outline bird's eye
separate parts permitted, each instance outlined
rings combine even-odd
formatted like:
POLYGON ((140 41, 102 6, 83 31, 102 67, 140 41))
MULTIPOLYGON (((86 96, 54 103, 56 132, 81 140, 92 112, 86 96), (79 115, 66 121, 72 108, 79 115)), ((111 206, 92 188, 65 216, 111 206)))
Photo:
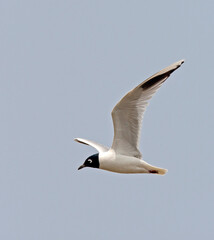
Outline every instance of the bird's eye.
POLYGON ((92 163, 92 160, 90 159, 87 161, 90 163, 92 163))

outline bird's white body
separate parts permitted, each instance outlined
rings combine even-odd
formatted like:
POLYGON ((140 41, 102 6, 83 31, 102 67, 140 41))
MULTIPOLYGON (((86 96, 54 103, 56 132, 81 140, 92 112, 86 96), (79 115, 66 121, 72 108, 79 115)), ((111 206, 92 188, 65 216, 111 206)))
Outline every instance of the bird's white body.
POLYGON ((112 116, 114 128, 114 139, 111 148, 102 145, 86 139, 76 138, 75 141, 94 147, 100 153, 91 156, 78 168, 80 169, 87 166, 90 167, 94 167, 113 172, 122 173, 154 173, 164 175, 168 170, 153 166, 142 160, 142 155, 139 149, 139 144, 141 128, 143 116, 149 101, 155 93, 162 85, 170 75, 173 72, 181 66, 185 61, 181 60, 165 68, 144 81, 135 88, 129 92, 117 103, 112 112, 112 116))
POLYGON ((158 168, 151 165, 141 159, 134 157, 117 154, 115 152, 113 149, 108 150, 110 151, 104 152, 99 154, 100 169, 101 169, 113 172, 122 173, 150 173, 153 171, 158 171, 159 174, 164 174, 168 171, 165 169, 158 168))

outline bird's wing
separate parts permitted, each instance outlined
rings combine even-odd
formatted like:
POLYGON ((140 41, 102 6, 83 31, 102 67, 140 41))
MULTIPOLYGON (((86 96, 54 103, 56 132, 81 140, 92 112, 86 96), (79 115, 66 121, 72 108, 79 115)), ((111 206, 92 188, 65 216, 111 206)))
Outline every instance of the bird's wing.
POLYGON ((100 144, 97 143, 93 141, 80 138, 75 138, 74 140, 77 142, 88 145, 95 148, 99 153, 105 152, 109 150, 109 148, 100 144))
POLYGON ((138 148, 139 147, 140 133, 142 122, 143 116, 146 108, 148 104, 148 102, 163 83, 170 75, 174 71, 178 68, 183 64, 184 60, 180 60, 157 73, 153 75, 140 84, 135 88, 125 95, 117 104, 114 108, 112 112, 112 116, 114 128, 114 137, 112 147, 116 153, 124 155, 133 156, 139 158, 143 158, 138 148))

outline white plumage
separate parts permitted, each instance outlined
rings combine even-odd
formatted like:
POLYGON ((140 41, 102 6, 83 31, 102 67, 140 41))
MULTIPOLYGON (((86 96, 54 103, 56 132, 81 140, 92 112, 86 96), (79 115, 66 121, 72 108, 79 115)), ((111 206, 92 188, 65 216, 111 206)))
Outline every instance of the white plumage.
POLYGON ((142 155, 139 149, 139 142, 143 116, 149 101, 155 93, 161 86, 163 83, 170 75, 174 71, 183 64, 184 60, 180 60, 155 74, 150 77, 129 92, 117 103, 112 112, 112 116, 114 128, 114 137, 111 149, 100 144, 98 144, 92 141, 79 138, 76 138, 75 141, 89 145, 95 148, 100 153, 94 157, 89 157, 79 169, 87 166, 92 167, 97 167, 105 170, 122 173, 149 173, 164 174, 168 171, 166 169, 158 168, 151 165, 142 160, 142 155))

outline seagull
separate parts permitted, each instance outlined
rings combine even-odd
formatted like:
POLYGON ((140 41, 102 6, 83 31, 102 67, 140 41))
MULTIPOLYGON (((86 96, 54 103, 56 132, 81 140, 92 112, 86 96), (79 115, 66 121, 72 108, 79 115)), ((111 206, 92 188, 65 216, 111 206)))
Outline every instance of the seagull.
POLYGON ((112 145, 110 148, 97 143, 93 141, 80 138, 75 138, 74 140, 80 143, 88 145, 96 149, 98 153, 88 157, 82 165, 77 170, 87 167, 97 168, 113 172, 129 174, 130 173, 143 173, 164 175, 168 170, 153 166, 143 160, 141 152, 139 150, 139 144, 141 128, 143 116, 149 101, 155 93, 172 73, 184 63, 184 60, 180 60, 158 72, 147 79, 125 95, 116 105, 112 111, 111 115, 112 115, 114 130, 114 136, 112 145))

